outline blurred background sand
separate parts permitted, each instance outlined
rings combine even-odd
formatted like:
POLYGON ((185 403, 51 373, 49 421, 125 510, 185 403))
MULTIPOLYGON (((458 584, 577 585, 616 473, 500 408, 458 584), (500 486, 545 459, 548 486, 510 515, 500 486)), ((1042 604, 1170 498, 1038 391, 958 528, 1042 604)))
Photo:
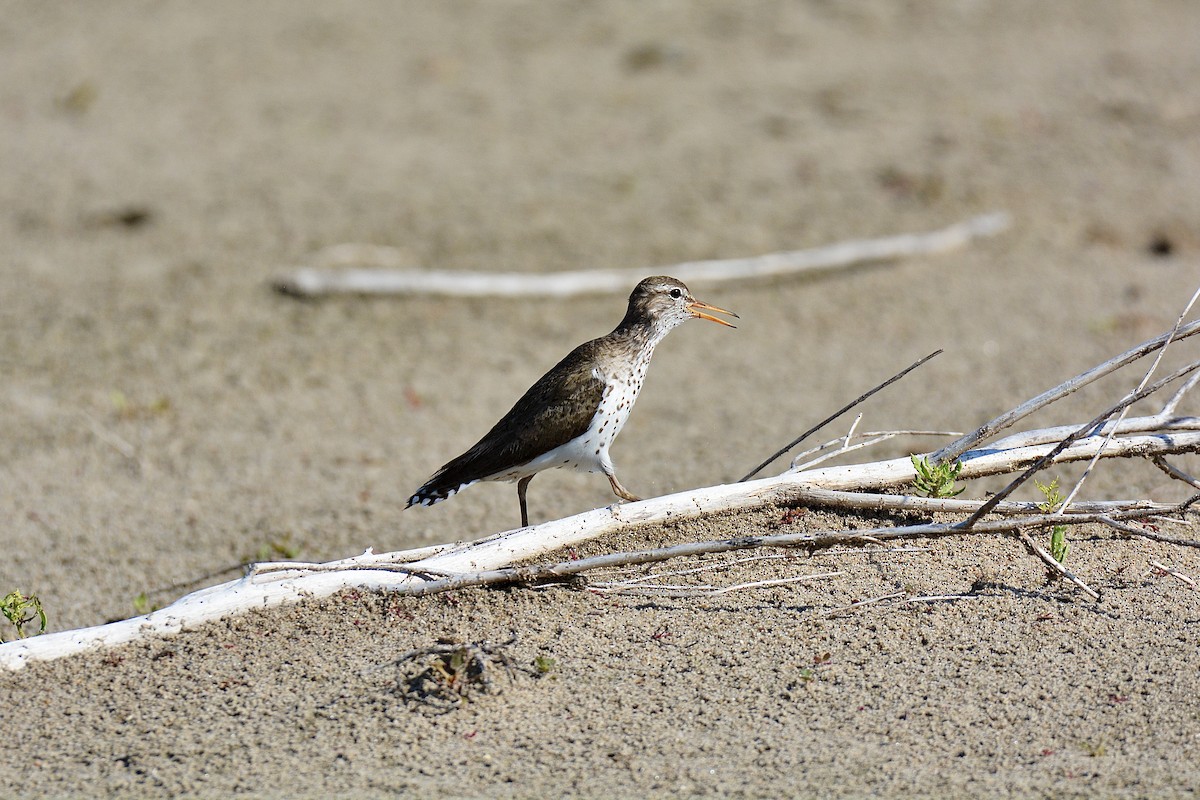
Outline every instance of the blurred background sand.
MULTIPOLYGON (((354 241, 401 248, 413 267, 544 272, 592 267, 635 267, 750 255, 938 227, 997 208, 1014 214, 1012 231, 957 253, 822 278, 691 287, 697 296, 743 316, 737 332, 691 324, 665 340, 614 454, 624 484, 643 497, 735 479, 816 420, 933 348, 946 353, 863 408, 865 428, 968 428, 1169 327, 1200 277, 1200 7, 1190 2, 879 2, 859 3, 231 3, 11 4, 0 18, 0 392, 0 589, 37 593, 57 631, 132 615, 138 594, 163 605, 182 591, 168 588, 248 559, 292 554, 310 561, 466 538, 516 526, 517 506, 511 485, 482 484, 435 508, 401 511, 407 497, 438 466, 478 439, 529 384, 578 343, 609 331, 623 314, 625 297, 514 301, 407 299, 300 301, 271 294, 268 281, 329 245, 354 241)), ((217 757, 210 741, 181 756, 192 779, 155 784, 112 761, 129 729, 91 730, 103 769, 43 742, 50 773, 91 775, 100 792, 226 794, 237 783, 196 780, 196 764, 217 757)), ((611 502, 604 479, 567 473, 542 475, 530 489, 531 518, 544 521, 611 502)), ((283 694, 304 690, 273 674, 271 658, 319 660, 342 645, 293 635, 308 615, 339 614, 320 604, 255 622, 292 633, 297 651, 258 653, 241 665, 283 694)), ((487 792, 520 796, 603 789, 567 777, 606 774, 593 747, 580 746, 536 783, 487 792)), ((1122 464, 1089 482, 1089 496, 1181 496, 1157 470, 1122 464)), ((532 627, 568 606, 480 595, 480 625, 532 627)), ((145 670, 184 668, 138 650, 107 690, 116 707, 156 708, 136 687, 145 670)), ((1046 425, 1087 418, 1139 378, 1124 374, 1038 417, 1046 425)), ((1143 795, 1173 792, 1169 766, 1146 773, 1133 748, 1110 748, 1107 774, 1143 775, 1143 795)), ((1196 600, 1165 621, 1195 682, 1196 600)), ((1081 616, 1077 635, 1142 636, 1132 605, 1109 618, 1081 616)), ((336 786, 355 795, 379 792, 410 767, 382 762, 336 786)), ((1042 602, 1040 569, 1012 544, 995 552, 1022 565, 1015 602, 1042 602)), ((951 549, 921 572, 970 585, 976 560, 951 549)), ((632 716, 666 767, 680 762, 669 724, 632 716)), ((805 771, 779 767, 745 794, 803 794, 805 771)), ((316 749, 271 757, 269 777, 328 767, 316 749)), ((690 609, 686 625, 720 651, 730 622, 690 609)), ((904 790, 945 795, 953 769, 931 768, 904 790)), ((96 666, 86 660, 29 672, 65 686, 96 666)), ((887 593, 868 573, 828 602, 887 593)), ((490 712, 526 726, 543 711, 501 702, 490 712)), ((613 603, 603 629, 622 636, 635 606, 613 603)), ((408 784, 467 797, 486 792, 481 772, 475 784, 408 784)), ((866 766, 859 782, 822 784, 829 794, 880 785, 866 766)), ((146 752, 157 750, 163 716, 146 711, 146 752)), ((1025 789, 1058 785, 1059 768, 1031 772, 1025 789)), ((715 535, 767 524, 758 518, 714 522, 715 535)), ((573 699, 604 715, 608 688, 573 699)), ((1163 735, 1163 746, 1197 746, 1182 726, 1163 735)), ((720 683, 723 666, 701 659, 689 667, 720 683)), ((718 717, 743 701, 729 692, 712 696, 718 717)), ((765 639, 743 645, 766 659, 782 644, 765 639)), ((870 632, 896 648, 912 644, 904 633, 870 632)), ((240 789, 269 795, 283 784, 249 782, 240 789)), ((543 764, 509 748, 490 757, 543 764)), ((1108 540, 1081 558, 1109 559, 1108 540)), ((996 765, 984 755, 960 774, 996 765)), ((271 748, 268 730, 247 746, 271 748)))

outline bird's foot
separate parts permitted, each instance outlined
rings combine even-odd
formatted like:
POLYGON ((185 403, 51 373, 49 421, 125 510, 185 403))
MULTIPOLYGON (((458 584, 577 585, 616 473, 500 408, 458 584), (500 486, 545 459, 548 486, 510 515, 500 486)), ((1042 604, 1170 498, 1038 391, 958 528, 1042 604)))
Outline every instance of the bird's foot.
POLYGON ((625 489, 619 482, 614 475, 609 475, 610 484, 614 493, 619 497, 628 502, 637 502, 642 499, 625 489))

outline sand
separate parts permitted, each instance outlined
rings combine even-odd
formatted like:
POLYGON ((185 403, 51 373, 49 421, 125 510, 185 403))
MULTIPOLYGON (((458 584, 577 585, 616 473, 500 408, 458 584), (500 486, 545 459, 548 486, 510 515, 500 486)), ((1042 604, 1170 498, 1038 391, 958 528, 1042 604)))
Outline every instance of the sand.
MULTIPOLYGON (((609 331, 623 312, 623 297, 520 301, 402 299, 299 301, 271 293, 270 278, 343 241, 400 247, 415 267, 545 272, 733 257, 934 228, 999 208, 1014 214, 1012 231, 957 253, 815 278, 692 287, 700 298, 741 314, 738 331, 690 323, 660 345, 639 403, 613 451, 624 484, 643 497, 734 480, 802 429, 930 350, 947 352, 864 407, 866 427, 966 429, 1171 326, 1200 276, 1200 6, 1187 2, 948 2, 828 4, 134 3, 7 6, 0 20, 0 286, 0 589, 38 594, 56 631, 103 623, 232 576, 230 564, 287 553, 312 561, 468 538, 515 526, 518 508, 511 485, 480 485, 433 509, 402 510, 406 498, 434 469, 478 438, 532 381, 577 343, 609 331)), ((418 600, 354 593, 228 620, 161 641, 42 663, 0 677, 5 732, 0 785, 4 796, 231 797, 869 796, 1192 797, 1200 780, 1200 594, 1149 565, 1154 560, 1200 578, 1200 553, 1087 528, 1072 532, 1069 565, 1103 593, 1098 603, 1048 576, 1017 540, 995 537, 916 542, 904 553, 797 553, 679 580, 723 583, 836 572, 801 584, 707 597, 609 596, 572 588, 472 590, 418 600), (439 709, 406 691, 431 657, 397 660, 442 641, 488 643, 487 678, 459 709, 439 709), (961 600, 845 606, 900 592, 961 600)), ((579 549, 589 554, 744 533, 884 524, 890 521, 767 507, 759 513, 628 532, 579 549)), ((529 489, 533 520, 553 519, 613 501, 600 476, 543 474, 529 489)), ((1146 464, 1105 464, 1084 488, 1086 497, 1181 498, 1180 487, 1146 464)), ((1126 371, 1037 416, 1038 426, 1086 419, 1138 381, 1126 371)), ((868 457, 893 457, 928 443, 904 442, 868 457)))

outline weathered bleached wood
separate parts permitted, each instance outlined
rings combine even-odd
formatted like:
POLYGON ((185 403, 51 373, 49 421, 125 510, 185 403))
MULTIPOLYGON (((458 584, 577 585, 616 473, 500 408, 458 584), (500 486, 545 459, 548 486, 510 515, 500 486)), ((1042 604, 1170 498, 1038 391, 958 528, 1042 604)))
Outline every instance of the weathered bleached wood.
MULTIPOLYGON (((1200 332, 1200 319, 1167 332, 1080 374, 1069 380, 1044 392, 981 426, 972 432, 936 451, 930 457, 931 461, 950 461, 1024 418, 1095 381, 1163 347, 1168 343, 1183 340, 1200 332)), ((1164 408, 1173 412, 1182 393, 1195 383, 1189 382, 1164 408)))
MULTIPOLYGON (((1144 380, 1141 388, 1128 394, 1120 401, 1105 410, 1088 422, 1078 427, 1047 452, 1037 457, 1014 479, 994 494, 961 525, 967 528, 975 524, 1021 485, 1039 471, 1055 461, 1059 455, 1069 450, 1084 439, 1092 439, 1090 458, 1094 460, 1107 455, 1106 449, 1110 439, 1096 433, 1097 429, 1110 422, 1113 415, 1123 411, 1135 403, 1154 394, 1161 389, 1199 369, 1200 361, 1194 361, 1146 387, 1144 380)), ((1179 452, 1191 452, 1197 448, 1191 448, 1179 452)), ((1063 503, 1059 511, 1064 510, 1067 504, 1063 503)), ((1121 420, 1117 420, 1111 424, 1120 424, 1121 420)), ((1149 452, 1149 456, 1160 455, 1149 452)))
MULTIPOLYGON (((1146 391, 1146 387, 1162 361, 1171 343, 1175 341, 1187 316, 1200 297, 1200 288, 1198 288, 1180 313, 1165 342, 1158 352, 1136 388, 1131 392, 1131 396, 1146 391)), ((1104 448, 1103 443, 1059 506, 1060 513, 1065 512, 1075 500, 1102 455, 1104 448)), ((1115 426, 1119 426, 1129 413, 1130 408, 1127 404, 1112 421, 1114 429, 1107 434, 1110 438, 1115 432, 1115 426)))
MULTIPOLYGON (((1103 514, 1074 514, 1063 517, 1039 514, 1026 517, 991 520, 968 530, 951 523, 934 523, 849 530, 771 534, 702 542, 691 542, 650 550, 609 554, 548 565, 521 566, 464 573, 415 586, 407 594, 422 595, 496 583, 541 581, 578 575, 589 570, 659 562, 686 556, 705 555, 763 547, 803 547, 811 550, 856 542, 882 543, 889 540, 939 536, 1014 533, 1025 527, 1046 525, 1053 521, 1059 524, 1081 524, 1100 521, 1103 514)), ((1145 513, 1140 508, 1112 513, 1105 518, 1137 517, 1145 513)))
POLYGON ((875 431, 860 433, 851 430, 844 435, 797 454, 792 459, 790 469, 795 470, 811 469, 824 462, 857 450, 867 448, 903 436, 915 437, 920 436, 961 436, 961 432, 943 431, 903 430, 891 431, 875 431))
MULTIPOLYGON (((881 383, 866 392, 814 425, 760 463, 740 479, 740 483, 750 480, 778 458, 782 456, 808 437, 866 400, 899 380, 922 365, 943 352, 939 349, 920 359, 881 383)), ((849 435, 846 440, 848 448, 849 435)))
MULTIPOLYGON (((344 294, 376 295, 411 294, 468 297, 563 297, 603 293, 623 293, 649 274, 670 274, 687 283, 714 283, 843 268, 859 264, 941 253, 962 247, 974 239, 996 235, 1010 227, 1010 216, 1003 211, 979 216, 937 231, 849 241, 822 247, 743 258, 691 262, 650 268, 610 269, 549 273, 513 273, 427 270, 302 268, 274 280, 273 287, 282 293, 305 297, 344 294)), ((393 263, 395 259, 387 248, 369 247, 361 251, 377 262, 393 263)))
MULTIPOLYGON (((771 505, 836 505, 878 510, 927 508, 926 499, 896 495, 849 495, 839 490, 892 487, 912 482, 912 463, 906 458, 868 464, 828 467, 735 484, 709 487, 627 504, 616 504, 540 525, 494 535, 471 543, 395 554, 365 554, 325 565, 278 564, 257 568, 243 578, 194 592, 166 607, 143 616, 80 630, 53 633, 0 645, 0 666, 15 670, 31 660, 48 659, 174 633, 238 613, 329 595, 348 588, 385 589, 410 594, 422 594, 456 585, 463 575, 498 569, 637 524, 650 524, 753 509, 771 505)), ((1115 436, 1105 451, 1105 457, 1162 455, 1200 450, 1200 435, 1194 418, 1183 418, 1184 429, 1115 436)), ((1041 443, 998 453, 994 448, 963 455, 963 479, 1001 472, 1043 456, 1054 445, 1041 443)), ((1097 435, 1079 441, 1057 456, 1056 462, 1090 458, 1103 439, 1097 435)), ((1140 504, 1104 514, 1113 520, 1126 513, 1141 516, 1170 508, 1154 504, 1140 504)), ((939 501, 945 509, 970 501, 939 501)), ((1137 419, 1124 422, 1136 428, 1137 419)), ((847 536, 864 536, 861 530, 847 536)), ((1088 513, 1070 517, 1089 518, 1088 513)))
MULTIPOLYGON (((1184 547, 1200 548, 1200 540, 1188 539, 1161 534, 1149 528, 1141 528, 1101 515, 1099 521, 1108 526, 1127 535, 1184 547)), ((1149 519, 1157 519, 1156 516, 1149 519)))
POLYGON ((1050 570, 1073 583, 1094 600, 1098 600, 1100 595, 1075 574, 1068 570, 1047 551, 1037 543, 1023 530, 1018 530, 1017 535, 1026 545, 1033 552, 1043 561, 1050 570))

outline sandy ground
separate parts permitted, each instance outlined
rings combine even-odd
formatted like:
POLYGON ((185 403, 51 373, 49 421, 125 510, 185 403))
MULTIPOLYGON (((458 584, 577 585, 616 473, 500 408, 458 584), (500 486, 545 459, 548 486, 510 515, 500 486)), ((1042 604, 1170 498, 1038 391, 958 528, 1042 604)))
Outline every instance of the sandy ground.
MULTIPOLYGON (((329 244, 359 242, 400 247, 415 266, 539 272, 733 257, 936 227, 999 208, 1015 215, 1012 232, 959 253, 823 278, 693 287, 699 297, 742 314, 738 331, 688 324, 661 345, 639 404, 613 451, 624 485, 645 496, 733 480, 815 420, 935 347, 946 354, 866 406, 865 427, 966 429, 1170 326, 1200 276, 1200 5, 1187 1, 943 3, 234 3, 8 4, 0 20, 0 538, 0 589, 37 593, 57 631, 134 615, 137 596, 164 605, 204 574, 283 551, 311 561, 460 539, 513 527, 518 511, 511 485, 480 485, 435 508, 402 511, 405 499, 436 467, 477 439, 531 382, 577 343, 607 332, 623 313, 623 297, 523 302, 410 299, 301 302, 270 293, 269 279, 329 244)), ((1069 564, 1104 594, 1098 603, 1057 582, 1013 539, 941 540, 901 554, 850 550, 757 561, 685 579, 721 583, 838 571, 800 585, 706 597, 608 596, 566 588, 469 591, 415 601, 360 593, 230 620, 163 641, 45 663, 0 677, 4 730, 0 783, 4 796, 257 797, 856 796, 1193 797, 1200 776, 1200 594, 1149 565, 1155 560, 1200 578, 1197 550, 1116 538, 1102 528, 1073 531, 1069 564), (396 661, 437 641, 489 642, 490 693, 477 686, 464 708, 440 714, 407 692, 428 660, 396 661), (849 603, 896 593, 968 595, 944 603, 849 603)), ((767 508, 757 514, 630 532, 580 548, 585 554, 740 533, 873 525, 882 521, 767 508)), ((547 520, 612 502, 602 477, 550 473, 530 487, 532 517, 547 520)), ((1087 497, 1183 496, 1154 468, 1107 463, 1087 485, 1087 497)), ((1124 373, 1038 416, 1046 426, 1089 417, 1140 377, 1124 373)))

